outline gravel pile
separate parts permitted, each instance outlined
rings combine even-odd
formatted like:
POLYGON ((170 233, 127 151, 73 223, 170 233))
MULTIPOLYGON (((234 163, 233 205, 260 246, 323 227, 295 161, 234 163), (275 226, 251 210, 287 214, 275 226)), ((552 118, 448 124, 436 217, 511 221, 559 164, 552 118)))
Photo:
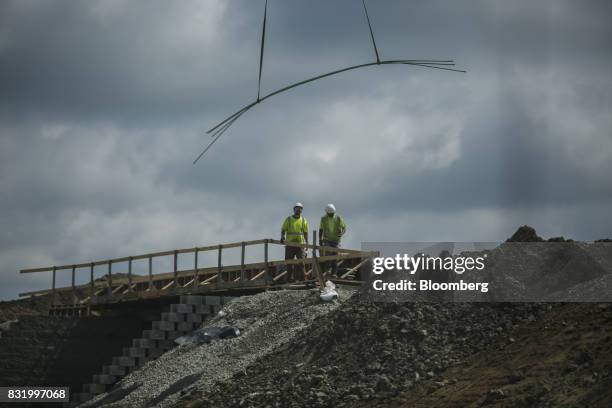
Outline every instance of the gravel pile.
POLYGON ((307 331, 303 331, 292 341, 273 354, 257 361, 245 371, 238 372, 228 381, 219 382, 206 390, 184 396, 177 407, 349 407, 364 401, 389 399, 425 380, 435 380, 443 369, 484 348, 501 339, 510 343, 514 340, 507 334, 515 327, 525 322, 535 320, 538 314, 549 306, 533 304, 451 304, 429 303, 374 304, 355 295, 332 314, 313 322, 307 331))
POLYGON ((600 243, 594 244, 571 242, 544 243, 504 243, 490 252, 486 272, 486 280, 491 283, 490 299, 500 301, 546 301, 550 299, 556 301, 612 301, 612 294, 608 288, 600 285, 600 291, 585 292, 585 298, 580 298, 581 286, 592 281, 597 286, 596 281, 606 281, 600 278, 612 275, 609 263, 612 259, 612 245, 600 243))
MULTIPOLYGON (((122 380, 115 392, 120 397, 104 396, 106 406, 220 407, 326 407, 383 406, 397 398, 400 393, 414 392, 419 384, 439 384, 440 388, 450 383, 440 375, 447 367, 458 366, 479 351, 504 349, 516 343, 517 329, 537 320, 540 315, 561 306, 554 304, 528 303, 440 303, 434 302, 374 303, 365 296, 353 296, 348 288, 340 288, 341 301, 329 304, 320 303, 317 291, 289 291, 269 292, 242 298, 223 309, 226 314, 209 321, 206 326, 236 326, 242 331, 242 336, 205 345, 179 347, 122 380)), ((548 240, 562 244, 545 245, 532 228, 524 227, 502 248, 491 252, 492 272, 487 278, 493 284, 498 283, 513 296, 489 299, 522 299, 527 286, 572 295, 578 299, 590 294, 594 300, 604 291, 610 294, 612 256, 609 245, 582 244, 558 238, 548 240), (503 284, 506 278, 514 279, 516 286, 503 284), (504 260, 511 267, 495 269, 504 260), (528 246, 516 245, 517 242, 534 242, 528 246)))
POLYGON ((317 290, 286 290, 265 292, 252 296, 244 296, 226 305, 218 316, 206 322, 205 327, 233 325, 242 331, 239 337, 215 341, 209 344, 179 346, 127 376, 109 393, 103 394, 84 406, 132 407, 169 406, 178 399, 178 394, 197 389, 210 389, 214 383, 223 381, 244 373, 246 368, 258 360, 265 360, 271 352, 290 342, 314 321, 329 313, 335 309, 352 294, 353 290, 345 289, 340 292, 340 302, 321 303, 317 290), (120 399, 114 398, 112 394, 119 395, 120 399))

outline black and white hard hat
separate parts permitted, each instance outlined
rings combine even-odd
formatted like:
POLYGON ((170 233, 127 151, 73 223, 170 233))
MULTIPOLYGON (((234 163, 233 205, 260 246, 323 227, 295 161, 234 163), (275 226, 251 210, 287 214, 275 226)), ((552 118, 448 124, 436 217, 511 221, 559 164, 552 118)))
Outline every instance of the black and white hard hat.
POLYGON ((301 202, 297 202, 295 203, 293 208, 298 207, 303 209, 303 204, 301 202))

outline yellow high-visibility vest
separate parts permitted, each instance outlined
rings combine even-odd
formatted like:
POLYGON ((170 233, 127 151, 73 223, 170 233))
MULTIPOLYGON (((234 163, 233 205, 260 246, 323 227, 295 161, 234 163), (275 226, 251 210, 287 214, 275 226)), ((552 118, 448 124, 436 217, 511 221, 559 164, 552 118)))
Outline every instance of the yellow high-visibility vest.
POLYGON ((341 230, 345 231, 347 227, 343 219, 339 215, 335 214, 332 218, 326 215, 321 218, 320 229, 323 233, 321 239, 339 243, 341 238, 341 230))
POLYGON ((282 225, 282 229, 286 234, 286 239, 288 242, 304 244, 305 242, 304 237, 304 233, 308 233, 308 223, 306 219, 302 216, 295 218, 294 216, 290 216, 285 219, 282 225))

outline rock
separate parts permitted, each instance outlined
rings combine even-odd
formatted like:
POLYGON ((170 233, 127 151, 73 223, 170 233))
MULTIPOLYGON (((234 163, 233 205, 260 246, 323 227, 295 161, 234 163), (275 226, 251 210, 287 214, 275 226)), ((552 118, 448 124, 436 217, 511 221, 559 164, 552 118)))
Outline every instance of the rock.
POLYGON ((587 375, 583 377, 582 380, 584 384, 589 385, 595 384, 597 382, 593 375, 587 375))
POLYGON ((566 368, 565 371, 568 372, 574 371, 578 370, 580 366, 578 364, 574 363, 570 363, 566 368))
POLYGON ((445 386, 449 384, 449 382, 448 380, 444 380, 442 381, 438 381, 434 382, 434 386, 435 385, 440 388, 445 386))
POLYGON ((520 382, 525 377, 523 373, 520 371, 516 370, 514 371, 508 375, 508 381, 512 384, 514 384, 520 382))
POLYGON ((0 334, 2 331, 6 331, 10 330, 11 326, 19 321, 15 319, 16 320, 9 320, 2 323, 0 323, 0 334))
POLYGON ((318 384, 324 381, 325 380, 325 376, 323 375, 314 375, 312 376, 311 377, 312 381, 314 384, 318 384))
POLYGON ((536 232, 534 228, 524 225, 518 228, 518 230, 505 242, 544 242, 543 238, 539 237, 536 232))
POLYGON ((390 330, 389 326, 386 324, 381 324, 378 329, 382 335, 386 336, 389 334, 390 330))
POLYGON ((371 396, 375 394, 376 393, 374 389, 369 387, 366 387, 362 389, 360 394, 366 398, 366 400, 368 396, 371 396))
POLYGON ((484 405, 488 405, 493 403, 499 400, 506 398, 506 395, 503 390, 499 389, 491 389, 486 395, 482 403, 484 405))
POLYGON ((388 377, 381 375, 382 376, 378 376, 378 380, 376 386, 376 391, 390 391, 392 387, 392 385, 388 377))

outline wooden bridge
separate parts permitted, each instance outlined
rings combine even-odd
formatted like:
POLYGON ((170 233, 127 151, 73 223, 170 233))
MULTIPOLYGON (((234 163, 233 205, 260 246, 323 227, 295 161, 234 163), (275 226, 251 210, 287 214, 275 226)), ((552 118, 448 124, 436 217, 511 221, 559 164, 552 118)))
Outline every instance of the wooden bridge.
POLYGON ((338 283, 359 284, 359 270, 378 253, 316 245, 316 231, 313 231, 313 244, 293 244, 271 239, 263 239, 200 247, 187 248, 77 264, 25 269, 19 273, 51 273, 51 289, 21 293, 20 297, 29 296, 51 295, 53 299, 50 314, 75 313, 88 315, 92 306, 144 299, 150 299, 188 294, 201 294, 214 293, 222 295, 248 291, 259 291, 276 288, 290 287, 294 288, 323 285, 324 280, 329 278, 338 283), (283 260, 269 260, 270 247, 276 245, 309 248, 311 256, 303 259, 283 260), (153 259, 161 257, 172 257, 173 270, 157 274, 153 274, 153 259), (263 261, 254 263, 245 263, 247 247, 263 246, 263 261), (223 251, 232 248, 240 248, 240 263, 229 265, 223 265, 223 251), (304 279, 287 283, 287 267, 291 265, 302 266, 304 273, 304 279), (336 261, 342 273, 338 277, 330 278, 320 267, 328 261, 336 261), (71 286, 56 287, 57 271, 71 270, 71 286), (136 275, 132 272, 134 262, 148 260, 148 276, 136 275), (216 252, 217 258, 216 266, 201 265, 199 254, 216 252), (192 253, 193 267, 189 269, 178 270, 179 257, 192 253), (89 283, 76 285, 76 275, 89 272, 89 283), (107 266, 104 277, 94 279, 94 267, 107 266), (116 268, 119 263, 127 264, 127 269, 118 278, 116 268))

